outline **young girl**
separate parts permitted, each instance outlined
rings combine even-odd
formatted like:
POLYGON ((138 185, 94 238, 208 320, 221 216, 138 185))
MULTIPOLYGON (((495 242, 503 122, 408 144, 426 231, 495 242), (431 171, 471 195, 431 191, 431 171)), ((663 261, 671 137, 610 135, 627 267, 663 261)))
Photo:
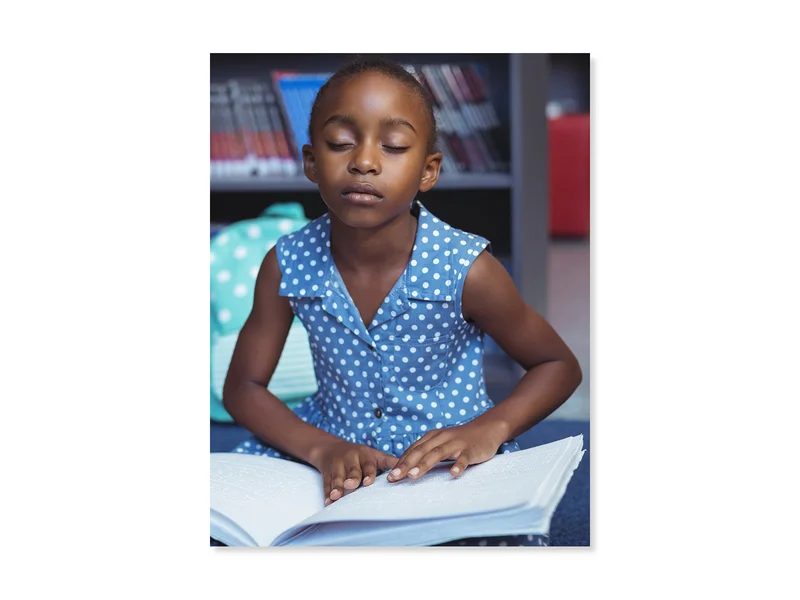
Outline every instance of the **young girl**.
MULTIPOLYGON (((454 460, 450 473, 460 477, 469 466, 489 460, 498 453, 520 450, 516 437, 538 423, 569 398, 582 380, 577 359, 546 321, 523 301, 504 267, 486 250, 489 241, 451 227, 431 214, 415 197, 437 185, 441 163, 432 103, 417 80, 398 65, 383 61, 355 62, 334 74, 318 93, 311 114, 308 145, 303 147, 305 176, 317 185, 329 212, 293 234, 283 236, 267 254, 257 277, 253 309, 239 336, 224 387, 224 406, 236 421, 256 435, 234 450, 300 461, 317 468, 323 476, 326 506, 350 491, 373 483, 378 473, 390 469, 389 482, 420 478, 439 461, 454 460), (319 390, 292 411, 267 390, 295 314, 308 330, 319 390), (528 371, 510 396, 496 407, 486 393, 482 369, 484 332, 528 371)), ((543 543, 529 535, 460 542, 501 545, 543 543)))

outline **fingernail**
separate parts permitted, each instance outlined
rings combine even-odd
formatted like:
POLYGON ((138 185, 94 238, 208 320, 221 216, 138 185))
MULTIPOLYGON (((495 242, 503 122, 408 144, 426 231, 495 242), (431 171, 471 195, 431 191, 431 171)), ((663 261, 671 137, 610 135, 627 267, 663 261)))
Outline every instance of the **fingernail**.
POLYGON ((332 490, 330 495, 331 497, 332 500, 334 496, 334 495, 338 495, 340 493, 338 489, 333 489, 335 490, 332 490))
POLYGON ((457 467, 453 467, 452 469, 452 473, 456 474, 460 472, 460 469, 457 467))
POLYGON ((390 474, 390 477, 394 478, 399 477, 401 472, 399 468, 392 470, 390 474))
POLYGON ((363 481, 364 485, 368 485, 370 480, 370 478, 369 477, 365 477, 363 481))
POLYGON ((325 506, 327 506, 332 503, 332 500, 330 498, 326 498, 325 501, 325 506))
POLYGON ((411 476, 415 476, 419 473, 420 469, 417 467, 415 467, 411 469, 408 474, 411 476))

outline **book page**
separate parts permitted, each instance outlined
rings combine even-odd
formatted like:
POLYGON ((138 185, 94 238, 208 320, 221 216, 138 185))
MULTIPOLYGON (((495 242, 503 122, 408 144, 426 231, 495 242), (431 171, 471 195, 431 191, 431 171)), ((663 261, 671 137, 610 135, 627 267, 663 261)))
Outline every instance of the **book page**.
POLYGON ((516 507, 541 505, 545 508, 557 492, 562 478, 555 470, 562 469, 582 447, 582 435, 529 449, 496 456, 484 463, 468 467, 461 477, 453 477, 449 472, 452 462, 442 463, 417 480, 406 479, 396 483, 389 483, 384 473, 370 486, 358 489, 305 520, 280 538, 277 543, 282 543, 309 525, 340 521, 352 522, 433 519, 508 510, 516 507))
MULTIPOLYGON (((212 523, 219 528, 230 528, 231 522, 237 525, 259 546, 267 546, 281 533, 324 507, 322 476, 313 468, 286 460, 245 454, 223 453, 211 453, 211 499, 212 523), (222 516, 215 519, 215 512, 222 516)), ((242 539, 241 532, 231 531, 231 538, 242 539)))

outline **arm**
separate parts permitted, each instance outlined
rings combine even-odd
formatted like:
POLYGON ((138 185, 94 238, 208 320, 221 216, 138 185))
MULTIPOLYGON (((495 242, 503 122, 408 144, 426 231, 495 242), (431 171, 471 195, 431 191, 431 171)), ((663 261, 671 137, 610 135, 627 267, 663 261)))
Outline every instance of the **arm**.
POLYGON ((265 256, 256 281, 253 308, 239 335, 229 368, 223 390, 223 405, 235 421, 269 444, 310 464, 314 464, 314 451, 320 444, 339 439, 304 422, 267 389, 284 347, 294 316, 288 299, 278 294, 281 276, 274 247, 265 256))
POLYGON ((504 351, 527 371, 511 394, 501 403, 474 420, 500 432, 500 443, 504 442, 528 430, 553 412, 571 396, 582 380, 582 373, 577 359, 548 322, 524 301, 504 267, 491 254, 484 252, 476 260, 467 274, 464 286, 462 311, 466 319, 474 321, 483 331, 493 338, 504 351))
POLYGON ((269 251, 262 264, 256 283, 253 308, 239 335, 227 375, 223 391, 223 405, 235 421, 269 444, 315 467, 323 476, 326 505, 342 497, 345 489, 354 489, 362 483, 369 485, 375 481, 377 470, 389 468, 396 463, 396 458, 364 445, 347 442, 314 426, 307 424, 267 389, 285 344, 294 316, 288 299, 278 294, 281 276, 274 247, 269 251))
POLYGON ((549 415, 568 399, 581 382, 582 374, 577 359, 550 325, 532 308, 524 302, 507 271, 490 253, 483 252, 475 261, 467 273, 462 294, 462 312, 465 319, 475 323, 496 341, 501 348, 527 371, 510 396, 502 402, 464 425, 430 432, 413 444, 399 460, 389 479, 396 482, 408 474, 417 479, 439 462, 448 458, 457 459, 451 470, 453 475, 460 475, 468 465, 490 460, 502 443, 526 431, 549 415))

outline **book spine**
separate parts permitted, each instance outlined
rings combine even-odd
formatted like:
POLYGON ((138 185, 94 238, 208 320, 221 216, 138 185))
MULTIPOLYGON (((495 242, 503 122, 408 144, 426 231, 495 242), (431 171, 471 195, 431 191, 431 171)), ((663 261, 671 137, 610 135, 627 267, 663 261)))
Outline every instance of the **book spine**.
POLYGON ((221 167, 221 176, 227 177, 244 175, 247 171, 246 160, 247 152, 236 122, 233 101, 230 94, 230 86, 226 85, 225 93, 220 97, 220 113, 221 139, 223 144, 221 167))
POLYGON ((434 66, 429 66, 426 75, 430 82, 432 87, 440 98, 447 114, 447 118, 451 120, 456 134, 467 155, 467 160, 468 170, 480 172, 486 170, 479 152, 478 152, 467 125, 459 111, 457 110, 455 101, 450 95, 442 76, 440 74, 439 69, 434 66))
POLYGON ((292 142, 291 137, 287 132, 287 127, 280 110, 275 100, 274 94, 268 97, 268 115, 274 134, 277 154, 280 160, 280 174, 286 176, 294 176, 297 172, 297 160, 292 142))
POLYGON ((303 139, 306 143, 310 143, 308 136, 308 127, 310 119, 312 107, 319 90, 330 75, 326 74, 313 75, 309 83, 305 88, 306 95, 303 106, 304 114, 303 139))
POLYGON ((224 143, 222 137, 222 129, 220 109, 221 97, 226 91, 224 87, 217 84, 212 83, 210 87, 210 174, 212 179, 220 177, 223 171, 221 164, 223 159, 224 147, 224 143))
POLYGON ((440 112, 436 105, 436 101, 430 90, 424 81, 423 77, 413 65, 404 65, 405 70, 414 76, 431 102, 438 130, 438 148, 442 155, 441 168, 441 172, 445 173, 449 172, 458 173, 458 168, 453 158, 453 152, 449 145, 446 134, 441 123, 440 112))
POLYGON ((461 70, 465 81, 474 95, 480 111, 486 124, 487 137, 492 141, 493 147, 500 159, 502 170, 508 171, 510 167, 507 156, 509 142, 507 134, 502 127, 491 99, 490 91, 476 64, 472 63, 463 66, 461 70), (505 155, 501 150, 505 149, 505 155))
POLYGON ((458 83, 450 65, 444 64, 439 66, 439 71, 442 81, 446 85, 464 124, 467 132, 467 139, 471 146, 475 155, 479 157, 479 164, 477 170, 482 171, 495 170, 494 162, 481 136, 479 124, 468 102, 468 98, 458 83))
POLYGON ((430 75, 430 70, 427 66, 422 66, 419 71, 420 75, 420 82, 425 90, 433 100, 434 104, 434 111, 440 130, 442 145, 450 149, 450 154, 454 167, 454 172, 462 172, 467 170, 467 163, 468 159, 461 143, 457 136, 453 125, 449 117, 449 112, 443 104, 444 100, 440 94, 438 89, 431 80, 430 75))
MULTIPOLYGON (((279 119, 272 118, 273 123, 280 123, 283 135, 278 134, 279 145, 283 151, 283 143, 288 149, 293 161, 302 161, 301 149, 295 136, 296 126, 295 114, 296 110, 293 91, 290 86, 284 86, 284 81, 296 75, 292 72, 284 71, 272 71, 271 76, 271 89, 274 100, 274 105, 279 108, 279 119)), ((269 114, 273 115, 272 109, 269 114)), ((283 164, 287 164, 286 159, 283 164)))
POLYGON ((250 85, 250 105, 255 124, 256 136, 260 144, 261 153, 259 157, 260 174, 270 177, 280 175, 282 171, 281 157, 279 151, 274 128, 269 117, 266 97, 267 91, 261 81, 253 81, 250 85))
POLYGON ((302 126, 301 132, 303 144, 310 144, 310 140, 308 136, 308 129, 310 121, 311 112, 317 92, 313 87, 304 87, 300 91, 301 102, 302 126))
POLYGON ((496 112, 495 108, 491 101, 491 96, 490 91, 476 64, 469 64, 464 67, 463 72, 465 79, 475 95, 478 102, 484 114, 490 128, 496 128, 502 126, 496 112))
POLYGON ((491 134, 492 124, 483 106, 477 93, 470 86, 464 75, 460 65, 452 65, 451 70, 454 80, 462 92, 471 115, 472 120, 475 125, 476 132, 487 155, 493 171, 505 171, 507 167, 501 155, 491 134))
POLYGON ((302 86, 296 85, 292 91, 294 117, 295 125, 293 132, 295 143, 295 149, 297 153, 298 159, 302 161, 302 149, 304 145, 310 143, 307 132, 310 109, 307 112, 306 107, 308 103, 307 92, 302 86))
POLYGON ((234 112, 236 119, 239 136, 243 143, 246 154, 247 175, 256 176, 264 174, 265 149, 258 135, 258 126, 253 109, 252 95, 253 95, 252 82, 232 80, 229 84, 234 105, 234 112))
POLYGON ((270 80, 264 80, 264 96, 266 113, 273 133, 277 156, 279 160, 279 171, 282 176, 296 176, 298 169, 298 164, 291 135, 288 132, 287 121, 284 119, 279 99, 276 93, 274 83, 270 80))

